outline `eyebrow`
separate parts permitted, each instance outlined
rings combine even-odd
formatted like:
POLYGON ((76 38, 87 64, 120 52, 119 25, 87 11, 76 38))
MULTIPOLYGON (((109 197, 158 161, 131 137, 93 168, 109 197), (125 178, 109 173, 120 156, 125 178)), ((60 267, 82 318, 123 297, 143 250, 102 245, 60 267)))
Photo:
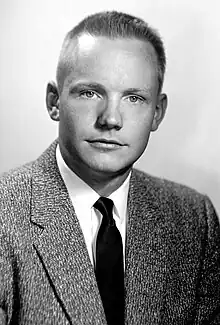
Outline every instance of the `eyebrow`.
POLYGON ((83 88, 94 89, 98 91, 103 92, 105 91, 105 89, 101 84, 97 83, 93 82, 95 83, 92 83, 88 82, 90 83, 79 82, 72 86, 70 86, 72 92, 73 90, 75 91, 79 91, 85 89, 83 88))
POLYGON ((130 88, 126 89, 124 93, 126 94, 131 93, 138 93, 143 92, 147 93, 150 97, 152 94, 152 92, 150 88, 130 88))
POLYGON ((85 82, 80 82, 76 83, 74 86, 73 84, 73 88, 81 88, 86 87, 91 88, 95 87, 96 88, 103 88, 105 87, 100 84, 95 82, 87 82, 89 83, 85 82))

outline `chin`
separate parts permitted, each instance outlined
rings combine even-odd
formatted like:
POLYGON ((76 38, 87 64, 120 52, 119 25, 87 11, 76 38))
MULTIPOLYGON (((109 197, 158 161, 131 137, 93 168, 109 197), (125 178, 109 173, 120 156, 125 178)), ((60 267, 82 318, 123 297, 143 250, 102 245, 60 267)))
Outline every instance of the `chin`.
POLYGON ((94 164, 90 162, 89 167, 96 172, 106 174, 122 174, 128 171, 131 167, 131 165, 125 164, 120 164, 117 162, 106 162, 100 163, 102 162, 94 163, 94 164))

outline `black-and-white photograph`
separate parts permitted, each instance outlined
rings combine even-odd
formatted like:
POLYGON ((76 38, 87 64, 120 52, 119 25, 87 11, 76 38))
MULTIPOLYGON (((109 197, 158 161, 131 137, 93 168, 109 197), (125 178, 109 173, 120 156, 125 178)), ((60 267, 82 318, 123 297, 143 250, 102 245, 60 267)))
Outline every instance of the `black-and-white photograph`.
POLYGON ((0 178, 0 325, 216 325, 220 324, 220 113, 219 95, 220 75, 220 3, 216 0, 173 0, 103 1, 97 0, 78 3, 71 0, 1 0, 0 5, 0 178))

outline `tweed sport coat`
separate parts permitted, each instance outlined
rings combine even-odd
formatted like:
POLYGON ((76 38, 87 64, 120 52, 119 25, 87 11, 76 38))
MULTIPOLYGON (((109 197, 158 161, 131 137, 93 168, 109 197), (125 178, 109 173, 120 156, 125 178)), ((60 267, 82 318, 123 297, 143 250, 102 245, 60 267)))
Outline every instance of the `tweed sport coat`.
MULTIPOLYGON (((66 189, 58 169, 55 156, 56 141, 37 160, 2 176, 0 184, 0 323, 5 318, 5 324, 34 325, 46 324, 106 325, 104 312, 97 286, 93 268, 91 264, 82 232, 66 189)), ((149 325, 210 324, 220 324, 220 235, 218 219, 208 198, 186 187, 153 177, 133 169, 130 183, 128 205, 128 220, 125 258, 126 262, 125 273, 126 302, 125 315, 125 324, 134 325, 149 325)))

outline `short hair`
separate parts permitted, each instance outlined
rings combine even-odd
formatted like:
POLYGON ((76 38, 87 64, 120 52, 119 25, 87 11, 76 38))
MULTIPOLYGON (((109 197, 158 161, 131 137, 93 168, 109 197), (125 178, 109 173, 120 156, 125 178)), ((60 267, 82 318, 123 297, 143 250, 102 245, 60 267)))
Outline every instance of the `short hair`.
POLYGON ((163 84, 166 65, 166 57, 163 42, 158 32, 150 26, 143 20, 134 16, 125 13, 114 11, 104 11, 89 16, 84 19, 77 25, 73 29, 68 32, 64 40, 61 51, 57 68, 56 78, 57 78, 58 89, 61 91, 64 81, 62 77, 64 70, 69 68, 68 56, 67 52, 72 40, 75 39, 83 34, 89 34, 93 36, 103 36, 111 39, 122 38, 135 38, 150 43, 153 47, 156 53, 157 61, 157 68, 159 88, 159 93, 161 92, 163 84))

